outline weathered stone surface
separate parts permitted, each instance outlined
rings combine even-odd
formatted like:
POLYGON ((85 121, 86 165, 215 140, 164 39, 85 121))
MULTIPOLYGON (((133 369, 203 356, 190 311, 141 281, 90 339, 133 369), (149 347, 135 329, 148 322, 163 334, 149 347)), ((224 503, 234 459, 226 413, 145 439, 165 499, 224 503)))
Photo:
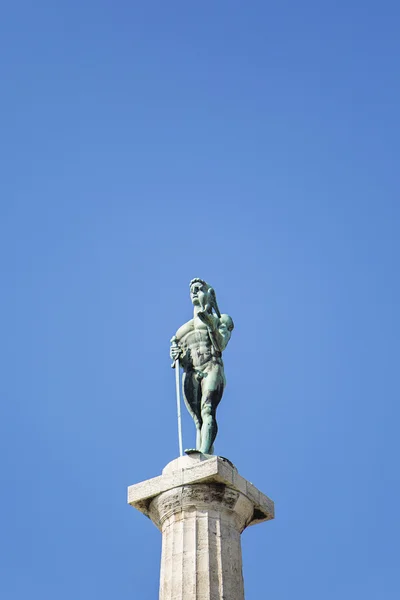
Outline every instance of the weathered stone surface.
POLYGON ((168 464, 163 470, 162 475, 128 487, 128 503, 149 516, 149 505, 153 498, 165 491, 183 485, 205 482, 223 483, 229 487, 242 493, 253 502, 254 510, 253 517, 248 525, 266 521, 274 518, 274 502, 263 494, 253 485, 240 476, 236 468, 228 460, 218 456, 204 455, 200 453, 196 453, 178 458, 168 464))
POLYGON ((128 490, 128 502, 149 517, 162 532, 162 550, 159 600, 244 600, 240 535, 247 526, 274 518, 274 506, 272 501, 239 475, 235 467, 226 459, 196 453, 176 459, 166 466, 161 476, 132 486, 128 490))
POLYGON ((163 543, 160 586, 160 600, 218 600, 223 598, 228 600, 243 600, 244 596, 240 534, 253 514, 253 505, 245 496, 221 483, 202 483, 179 487, 162 493, 150 503, 150 518, 162 529, 163 543))

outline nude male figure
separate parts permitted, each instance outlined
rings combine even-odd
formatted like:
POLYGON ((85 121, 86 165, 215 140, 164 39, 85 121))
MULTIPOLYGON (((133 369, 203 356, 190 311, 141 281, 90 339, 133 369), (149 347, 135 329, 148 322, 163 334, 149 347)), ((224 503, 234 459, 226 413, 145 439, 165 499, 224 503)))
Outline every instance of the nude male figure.
POLYGON ((178 358, 184 372, 182 385, 185 404, 194 421, 196 428, 196 450, 206 454, 212 454, 214 443, 218 429, 216 418, 216 409, 222 397, 226 381, 222 359, 222 353, 229 341, 234 325, 230 316, 220 313, 213 288, 204 281, 197 278, 190 281, 190 295, 194 310, 194 315, 192 319, 180 327, 171 341, 170 356, 174 361, 178 358))

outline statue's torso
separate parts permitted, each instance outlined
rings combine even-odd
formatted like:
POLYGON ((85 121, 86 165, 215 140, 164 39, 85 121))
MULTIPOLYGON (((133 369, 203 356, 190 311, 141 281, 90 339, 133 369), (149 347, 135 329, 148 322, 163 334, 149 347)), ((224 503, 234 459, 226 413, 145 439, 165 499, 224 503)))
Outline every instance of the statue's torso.
POLYGON ((214 348, 209 335, 207 327, 198 317, 189 321, 180 327, 175 335, 182 350, 181 364, 185 370, 189 370, 193 368, 200 368, 206 365, 211 361, 222 365, 221 353, 214 348))

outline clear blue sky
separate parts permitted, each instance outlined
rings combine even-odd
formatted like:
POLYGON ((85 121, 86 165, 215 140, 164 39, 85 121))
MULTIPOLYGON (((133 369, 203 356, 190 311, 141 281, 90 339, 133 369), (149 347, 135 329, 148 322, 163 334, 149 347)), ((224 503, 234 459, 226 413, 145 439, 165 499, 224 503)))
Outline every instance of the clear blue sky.
MULTIPOLYGON (((215 451, 231 459, 245 477, 276 501, 276 521, 248 529, 243 535, 246 600, 355 600, 399 600, 399 557, 399 215, 400 6, 396 0, 212 1, 24 1, 3 3, 0 23, 1 89, 0 98, 2 337, 0 596, 8 600, 153 599, 157 597, 161 535, 149 521, 126 504, 126 486, 157 475, 177 454, 174 376, 168 355, 170 335, 192 314, 187 285, 192 277, 203 277, 215 287, 220 308, 234 317, 235 329, 224 359, 228 384, 219 412, 220 432, 215 451)), ((184 413, 184 446, 193 445, 193 426, 184 413)))

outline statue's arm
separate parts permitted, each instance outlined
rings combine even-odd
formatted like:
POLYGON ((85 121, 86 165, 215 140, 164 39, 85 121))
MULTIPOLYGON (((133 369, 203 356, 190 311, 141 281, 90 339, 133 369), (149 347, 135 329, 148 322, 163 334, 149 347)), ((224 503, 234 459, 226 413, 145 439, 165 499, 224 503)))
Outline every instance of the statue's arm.
POLYGON ((222 314, 220 319, 216 322, 214 327, 209 327, 209 334, 213 345, 215 349, 221 352, 225 349, 230 339, 232 331, 234 327, 233 321, 229 315, 222 314))

